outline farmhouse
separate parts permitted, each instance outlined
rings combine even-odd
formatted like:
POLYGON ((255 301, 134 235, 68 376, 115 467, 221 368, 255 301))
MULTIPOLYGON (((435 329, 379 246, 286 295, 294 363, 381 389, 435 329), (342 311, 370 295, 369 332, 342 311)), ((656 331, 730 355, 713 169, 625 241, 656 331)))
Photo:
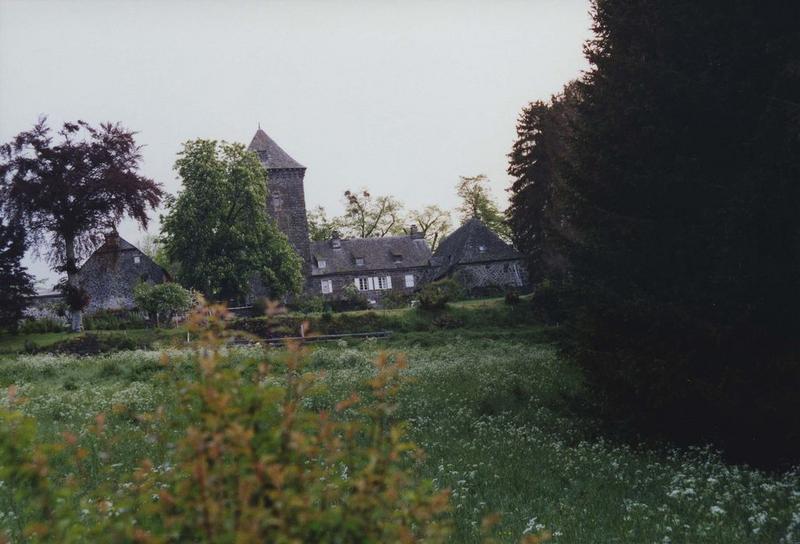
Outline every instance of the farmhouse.
POLYGON ((408 236, 389 236, 381 238, 364 238, 340 239, 336 232, 330 240, 312 242, 311 247, 312 258, 310 272, 309 291, 330 299, 341 297, 346 287, 352 286, 374 303, 379 303, 384 296, 392 291, 410 295, 424 281, 429 268, 431 252, 423 237, 413 226, 408 236))
POLYGON ((412 293, 425 282, 451 276, 461 282, 469 293, 479 294, 484 291, 513 287, 523 289, 529 284, 521 255, 477 219, 470 220, 442 242, 434 255, 421 234, 411 225, 408 236, 390 236, 379 238, 359 238, 341 239, 336 233, 331 240, 310 242, 305 204, 304 179, 306 168, 294 159, 259 127, 248 148, 257 153, 268 174, 269 191, 266 205, 269 214, 285 234, 305 263, 307 293, 330 299, 342 297, 346 287, 351 285, 376 304, 390 292, 412 293))
POLYGON ((78 283, 89 295, 90 301, 86 311, 92 313, 102 309, 134 309, 133 289, 140 282, 162 283, 171 279, 168 273, 140 250, 113 231, 81 267, 78 273, 78 283))
POLYGON ((475 295, 486 294, 505 288, 524 290, 528 287, 528 276, 522 255, 509 245, 477 218, 472 218, 444 239, 431 258, 431 279, 436 280, 446 277, 452 277, 462 285, 468 293, 475 295))

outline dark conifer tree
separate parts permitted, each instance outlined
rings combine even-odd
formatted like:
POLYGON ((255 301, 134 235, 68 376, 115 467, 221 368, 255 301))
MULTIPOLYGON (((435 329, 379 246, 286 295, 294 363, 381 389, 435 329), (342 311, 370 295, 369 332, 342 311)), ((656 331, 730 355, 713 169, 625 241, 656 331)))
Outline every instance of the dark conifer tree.
POLYGON ((578 233, 568 252, 574 284, 570 350, 619 408, 646 420, 646 428, 667 431, 674 437, 701 442, 713 440, 758 461, 796 454, 800 445, 800 395, 800 285, 800 54, 800 4, 766 5, 752 0, 727 2, 596 0, 594 17, 596 37, 585 49, 593 67, 582 85, 581 118, 575 134, 567 181, 573 214, 569 221, 578 233))
POLYGON ((570 237, 562 177, 568 165, 568 153, 572 126, 575 121, 579 97, 577 81, 566 85, 563 92, 552 97, 550 102, 536 101, 525 107, 520 115, 517 125, 517 138, 509 155, 508 173, 515 179, 510 188, 510 205, 506 212, 515 246, 527 256, 531 279, 535 284, 545 279, 558 282, 565 274, 567 266, 562 246, 564 237, 570 237))
POLYGON ((22 227, 7 224, 0 215, 0 329, 15 331, 26 306, 26 297, 34 294, 32 278, 25 267, 20 264, 27 248, 22 227))

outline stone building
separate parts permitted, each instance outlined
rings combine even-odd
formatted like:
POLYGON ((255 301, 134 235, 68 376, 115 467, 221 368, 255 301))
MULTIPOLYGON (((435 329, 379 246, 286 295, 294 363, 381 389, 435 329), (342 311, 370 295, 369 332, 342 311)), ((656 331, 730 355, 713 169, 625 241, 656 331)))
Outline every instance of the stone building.
POLYGON ((444 239, 435 251, 431 260, 431 280, 437 280, 446 277, 453 277, 472 295, 488 294, 492 292, 510 288, 526 291, 529 286, 527 271, 522 255, 504 241, 477 218, 472 218, 444 239))
POLYGON ((162 283, 171 279, 168 273, 137 248, 114 232, 107 236, 104 242, 87 260, 81 267, 78 273, 78 284, 90 295, 90 302, 86 309, 87 313, 110 309, 131 309, 135 307, 133 296, 134 287, 140 282, 162 283))
POLYGON ((309 294, 320 295, 327 299, 341 298, 347 286, 352 286, 374 304, 380 304, 381 299, 391 292, 411 294, 422 284, 429 270, 431 252, 422 235, 413 228, 408 236, 390 236, 379 238, 361 238, 341 239, 335 232, 331 240, 311 242, 310 276, 308 283, 309 294))
POLYGON ((267 211, 301 257, 304 263, 308 263, 310 258, 309 247, 309 236, 304 191, 304 179, 306 168, 297 162, 282 149, 259 127, 247 149, 256 153, 267 171, 267 211))

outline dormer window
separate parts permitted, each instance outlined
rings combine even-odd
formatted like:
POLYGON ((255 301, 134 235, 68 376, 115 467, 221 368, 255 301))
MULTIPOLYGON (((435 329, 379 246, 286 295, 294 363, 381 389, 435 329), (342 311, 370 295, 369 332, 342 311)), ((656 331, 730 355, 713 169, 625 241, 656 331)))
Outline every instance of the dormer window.
POLYGON ((478 247, 480 253, 485 253, 487 248, 483 245, 480 245, 479 248, 478 247))
POLYGON ((392 257, 394 263, 399 263, 403 262, 403 255, 401 254, 394 253, 393 252, 392 257))
POLYGON ((364 266, 364 258, 362 257, 357 257, 356 256, 355 261, 356 266, 364 266))
POLYGON ((317 261, 317 266, 319 269, 323 269, 326 268, 327 264, 325 260, 319 259, 317 261))

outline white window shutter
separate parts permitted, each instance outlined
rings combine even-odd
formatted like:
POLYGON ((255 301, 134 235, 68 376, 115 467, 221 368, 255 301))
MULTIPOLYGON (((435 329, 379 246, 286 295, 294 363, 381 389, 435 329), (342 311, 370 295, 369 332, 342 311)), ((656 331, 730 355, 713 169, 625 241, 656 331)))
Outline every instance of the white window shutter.
POLYGON ((391 276, 388 276, 386 277, 387 289, 391 289, 392 287, 392 280, 391 276))
POLYGON ((368 290, 373 290, 374 288, 374 278, 370 277, 367 280, 368 290))
POLYGON ((360 290, 359 278, 357 277, 355 278, 354 279, 354 283, 357 290, 360 290))

